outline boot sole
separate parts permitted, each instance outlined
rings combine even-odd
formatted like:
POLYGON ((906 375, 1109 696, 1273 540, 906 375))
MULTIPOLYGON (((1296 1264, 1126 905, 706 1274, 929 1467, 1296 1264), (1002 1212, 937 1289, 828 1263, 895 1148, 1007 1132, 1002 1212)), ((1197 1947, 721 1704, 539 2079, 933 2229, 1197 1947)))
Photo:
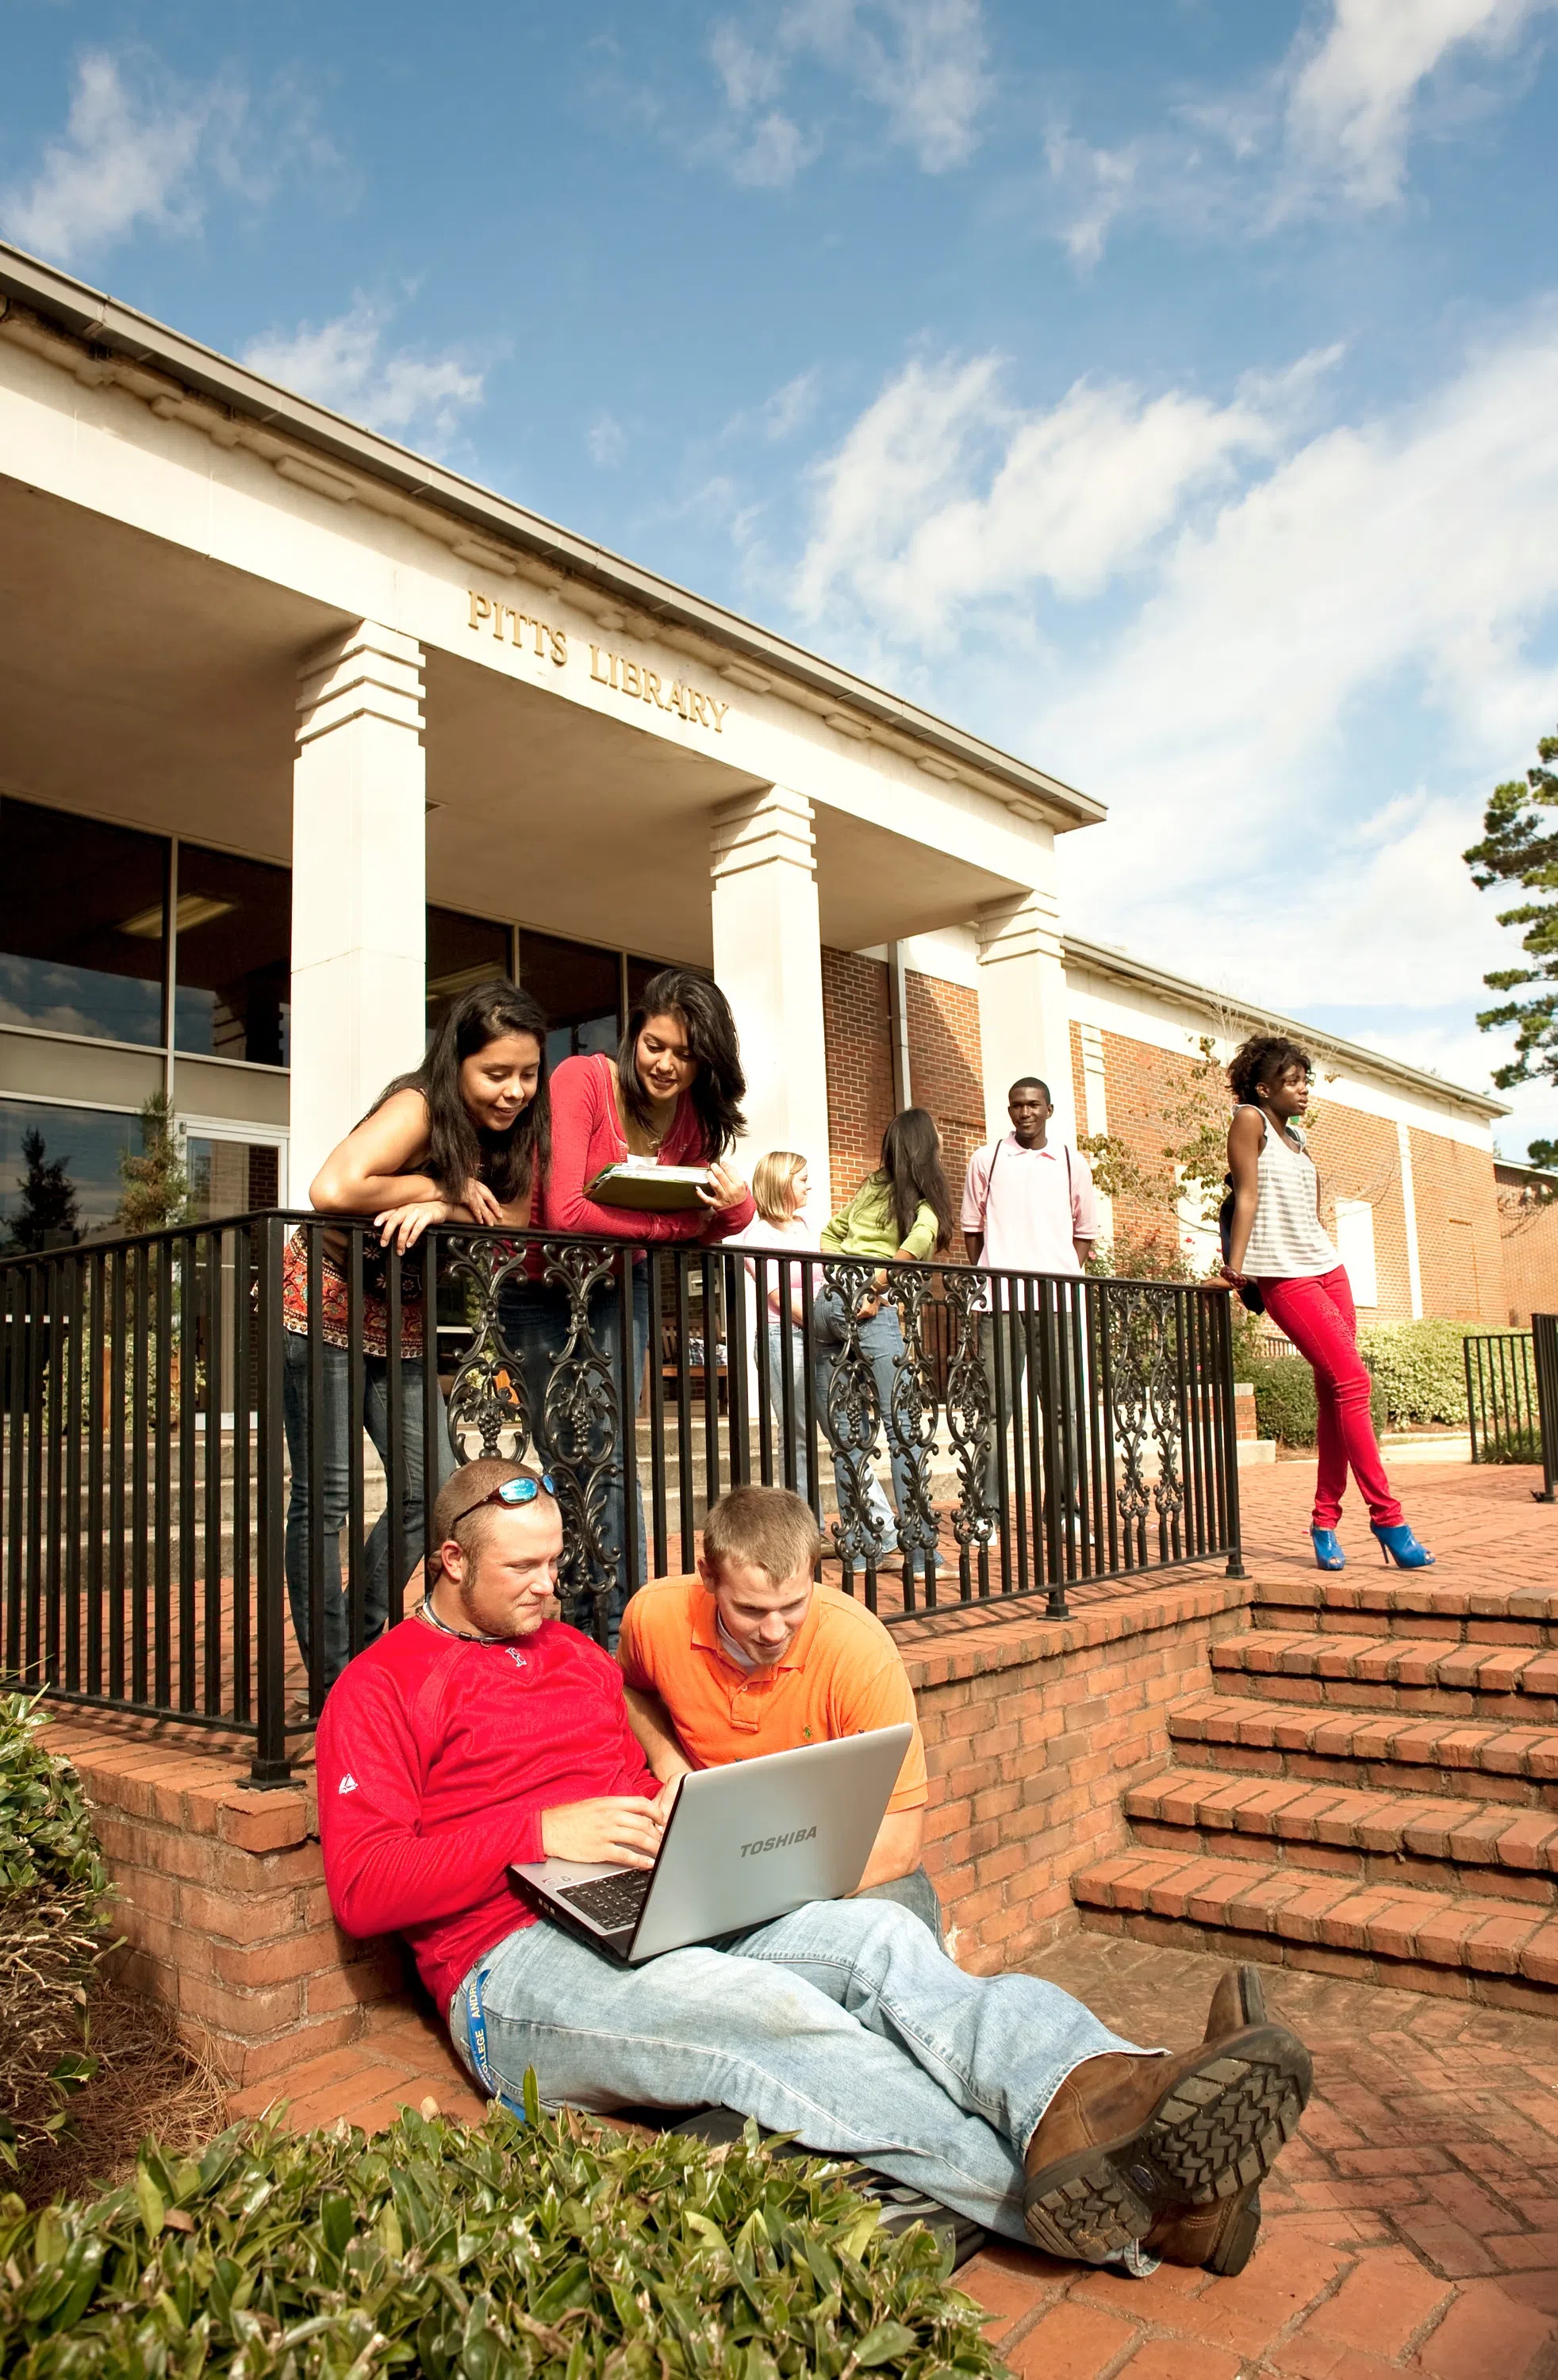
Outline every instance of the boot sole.
MULTIPOLYGON (((1313 2082, 1310 2059, 1301 2042, 1284 2027, 1267 2024, 1248 2028, 1207 2048, 1202 2059, 1168 2086, 1143 2126, 1131 2134, 1074 2153, 1029 2177, 1025 2189, 1025 2219, 1029 2237, 1040 2249, 1059 2257, 1097 2265, 1145 2236, 1159 2219, 1174 2211, 1231 2198, 1260 2183, 1298 2124, 1313 2082)), ((1242 2226, 1231 2226, 1217 2252, 1235 2252, 1242 2226)))

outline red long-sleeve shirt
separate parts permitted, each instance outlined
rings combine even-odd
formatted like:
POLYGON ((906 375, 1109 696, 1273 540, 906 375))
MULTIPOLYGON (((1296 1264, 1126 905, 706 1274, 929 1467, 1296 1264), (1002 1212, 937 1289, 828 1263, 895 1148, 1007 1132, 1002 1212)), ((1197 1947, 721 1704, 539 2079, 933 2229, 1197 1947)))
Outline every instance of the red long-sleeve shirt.
MULTIPOLYGON (((551 1078, 552 1155, 542 1194, 545 1229, 606 1233, 637 1241, 718 1241, 750 1223, 757 1212, 751 1196, 715 1215, 701 1208, 695 1212, 663 1214, 600 1206, 586 1198, 585 1188, 607 1165, 622 1161, 629 1154, 617 1115, 609 1060, 593 1053, 564 1060, 551 1078)), ((656 1160, 663 1165, 697 1165, 707 1158, 701 1125, 690 1097, 684 1092, 656 1160)))
POLYGON ((347 1666, 327 1698, 317 1735, 319 1815, 326 1882, 335 1919, 355 1937, 398 1932, 409 1942, 425 1985, 441 2011, 476 1961, 535 1915, 508 1875, 509 1863, 542 1859, 542 1813, 553 1807, 607 1795, 654 1795, 659 1790, 630 1729, 617 1665, 581 1633, 553 1620, 522 1642, 489 1645, 456 1639, 413 1617, 390 1630, 347 1666))

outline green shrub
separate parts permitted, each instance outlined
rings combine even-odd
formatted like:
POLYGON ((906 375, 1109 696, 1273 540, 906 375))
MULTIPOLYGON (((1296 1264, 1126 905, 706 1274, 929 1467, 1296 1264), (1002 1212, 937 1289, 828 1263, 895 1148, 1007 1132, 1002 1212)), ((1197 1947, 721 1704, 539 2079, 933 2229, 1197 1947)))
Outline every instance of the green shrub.
MULTIPOLYGON (((1311 1447, 1317 1440, 1318 1409, 1312 1369, 1302 1356, 1242 1356, 1239 1376, 1254 1382, 1259 1436, 1297 1448, 1311 1447)), ((1386 1427, 1386 1406, 1382 1386, 1375 1381, 1369 1401, 1376 1433, 1386 1427)))
POLYGON ((109 1880, 92 1833, 88 1808, 69 1763, 48 1754, 38 1738, 43 1718, 34 1699, 0 1696, 0 2159, 17 2169, 19 2151, 57 2131, 67 2119, 66 2097, 95 2072, 95 2062, 84 2054, 88 1985, 102 1955, 109 1880))
POLYGON ((1469 1331, 1481 1331, 1480 1324, 1438 1319, 1368 1325, 1359 1330, 1359 1348, 1374 1378, 1383 1388, 1392 1425, 1401 1427, 1438 1424, 1464 1427, 1468 1420, 1463 1342, 1469 1331))
POLYGON ((753 2129, 727 2149, 673 2135, 649 2139, 603 2132, 574 2115, 541 2117, 527 2077, 528 2122, 497 2108, 475 2128, 407 2113, 375 2140, 347 2127, 291 2137, 274 2126, 238 2126, 220 2135, 197 2163, 143 2148, 134 2182, 95 2201, 27 2214, 14 2196, 0 2201, 0 2367, 11 2380, 141 2380, 141 2375, 237 2374, 247 2380, 358 2380, 394 2371, 411 2380, 510 2380, 510 2374, 660 2380, 698 2373, 753 2380, 817 2374, 998 2374, 1003 2369, 982 2339, 980 2311, 947 2283, 945 2253, 923 2228, 894 2240, 834 2165, 768 2154, 753 2129))

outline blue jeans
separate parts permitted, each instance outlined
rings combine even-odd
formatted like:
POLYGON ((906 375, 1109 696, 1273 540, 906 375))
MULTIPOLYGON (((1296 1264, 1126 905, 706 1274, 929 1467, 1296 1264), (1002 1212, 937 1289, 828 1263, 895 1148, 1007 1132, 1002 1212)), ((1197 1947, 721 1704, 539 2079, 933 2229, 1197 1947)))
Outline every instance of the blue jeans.
POLYGON ((573 1545, 562 1585, 570 1602, 612 1579, 615 1589, 606 1607, 607 1642, 615 1646, 627 1594, 649 1575, 641 1487, 635 1470, 636 1559, 630 1582, 627 1565, 623 1431, 636 1427, 639 1388, 649 1335, 648 1267, 640 1261, 632 1265, 632 1359, 629 1370, 631 1411, 619 1421, 622 1389, 622 1316, 619 1281, 603 1281, 590 1295, 587 1311, 588 1348, 609 1366, 610 1399, 598 1374, 590 1382, 576 1407, 557 1403, 550 1419, 546 1408, 547 1390, 569 1337, 571 1303, 561 1285, 515 1279, 500 1293, 500 1330, 520 1369, 526 1416, 535 1454, 565 1488, 564 1513, 573 1545), (602 1552, 592 1554, 588 1540, 591 1535, 602 1552))
POLYGON ((716 1949, 703 1945, 671 1952, 635 1970, 619 1967, 545 1920, 514 1933, 493 1950, 455 1996, 449 2017, 454 2045, 476 2078, 517 2102, 527 2067, 533 2067, 542 2100, 603 2111, 622 2106, 725 2106, 817 2151, 866 2161, 1009 2239, 1023 2240, 1023 2156, 1032 2132, 1065 2077, 1088 2058, 1134 2049, 1059 1987, 1025 1975, 969 1978, 945 1957, 919 1920, 891 1901, 855 1900, 813 1903, 716 1949), (465 1997, 477 1974, 487 2036, 487 2078, 471 2055, 465 1997))
MULTIPOLYGON (((320 1650, 318 1690, 322 1694, 334 1682, 349 1658, 348 1608, 342 1577, 339 1536, 349 1517, 350 1396, 347 1350, 326 1343, 323 1348, 323 1423, 324 1470, 320 1485, 323 1523, 323 1644, 320 1650)), ((292 1476, 285 1536, 285 1564, 294 1631, 306 1663, 310 1658, 310 1543, 311 1498, 309 1461, 309 1341, 302 1332, 284 1332, 283 1415, 292 1476)), ((401 1359, 403 1436, 399 1463, 404 1575, 393 1583, 400 1590, 423 1557, 424 1520, 422 1366, 420 1360, 401 1359)), ((373 1642, 385 1630, 390 1604, 390 1514, 387 1503, 368 1535, 364 1563, 364 1644, 373 1642)), ((388 1358, 367 1354, 364 1360, 364 1425, 393 1487, 388 1410, 388 1358)), ((438 1486, 452 1474, 456 1463, 442 1421, 438 1434, 438 1486)))
MULTIPOLYGON (((904 1342, 897 1311, 888 1304, 858 1325, 858 1346, 872 1373, 890 1457, 895 1500, 900 1516, 905 1510, 915 1472, 914 1463, 894 1445, 890 1425, 895 1361, 904 1354, 904 1342)), ((878 1557, 893 1552, 898 1540, 895 1521, 865 1451, 846 1450, 833 1456, 835 1489, 841 1520, 858 1516, 876 1539, 878 1557)), ((846 1310, 836 1293, 823 1292, 813 1307, 817 1413, 825 1437, 832 1438, 827 1418, 828 1390, 845 1338, 846 1310)))
MULTIPOLYGON (((793 1405, 792 1440, 795 1451, 797 1493, 810 1500, 810 1448, 806 1422, 805 1359, 801 1324, 793 1321, 790 1337, 790 1357, 793 1405)), ((761 1336, 755 1350, 759 1361, 765 1361, 770 1387, 773 1439, 776 1451, 776 1471, 783 1485, 785 1429, 784 1389, 785 1368, 784 1331, 781 1320, 771 1314, 767 1317, 766 1347, 761 1336)))

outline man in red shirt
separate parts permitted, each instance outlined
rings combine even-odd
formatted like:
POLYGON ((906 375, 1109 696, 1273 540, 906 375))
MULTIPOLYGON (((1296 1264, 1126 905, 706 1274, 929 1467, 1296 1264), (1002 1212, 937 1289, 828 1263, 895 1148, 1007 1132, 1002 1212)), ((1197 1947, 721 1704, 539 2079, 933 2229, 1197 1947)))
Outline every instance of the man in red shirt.
POLYGON ((320 1819, 327 1884, 337 1920, 355 1937, 403 1933, 462 2058, 490 2094, 517 2099, 529 2067, 549 2104, 732 2107, 820 2151, 866 2161, 1004 2235, 1095 2265, 1165 2255, 1228 2270, 1233 2217, 1244 2240, 1254 2191, 1297 2121, 1311 2082, 1308 2053, 1284 2027, 1249 2022, 1220 1987, 1209 2040, 1176 2057, 1137 2049, 1058 1988, 1029 1976, 965 1977, 904 1907, 873 1899, 815 1903, 721 1945, 696 1945, 626 1969, 533 1912, 512 1880, 509 1864, 546 1856, 651 1865, 668 1805, 629 1728, 619 1670, 603 1651, 549 1614, 564 1534, 549 1479, 507 1463, 478 1460, 444 1486, 435 1509, 438 1572, 420 1609, 351 1662, 328 1696, 317 1741, 320 1819))

